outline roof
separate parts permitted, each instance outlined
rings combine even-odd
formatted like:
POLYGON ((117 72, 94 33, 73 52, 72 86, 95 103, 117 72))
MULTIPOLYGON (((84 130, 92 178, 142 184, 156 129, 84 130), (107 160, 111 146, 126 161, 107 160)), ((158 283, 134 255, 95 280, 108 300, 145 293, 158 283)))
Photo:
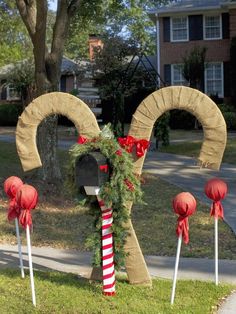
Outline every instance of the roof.
MULTIPOLYGON (((78 63, 77 63, 70 59, 64 56, 62 60, 61 69, 61 74, 68 75, 76 73, 79 71, 81 71, 81 65, 85 66, 89 66, 87 64, 87 62, 81 61, 78 63)), ((3 78, 7 76, 9 72, 13 70, 15 66, 13 63, 12 63, 4 66, 0 67, 0 77, 3 78)), ((19 63, 23 62, 24 61, 19 61, 19 63)))
POLYGON ((221 10, 226 11, 230 8, 232 7, 236 7, 236 0, 206 0, 182 0, 178 1, 173 1, 166 5, 162 5, 148 12, 150 17, 155 21, 155 17, 160 16, 166 16, 171 14, 184 13, 184 12, 189 13, 194 13, 197 11, 202 11, 221 10))
POLYGON ((72 60, 66 57, 63 57, 61 67, 61 74, 70 74, 74 72, 78 72, 78 64, 76 63, 72 60))

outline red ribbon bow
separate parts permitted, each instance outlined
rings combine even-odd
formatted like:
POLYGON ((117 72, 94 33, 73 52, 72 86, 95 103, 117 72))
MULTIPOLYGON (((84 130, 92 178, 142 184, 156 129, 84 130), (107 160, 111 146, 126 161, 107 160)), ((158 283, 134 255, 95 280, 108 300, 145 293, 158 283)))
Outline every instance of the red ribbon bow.
POLYGON ((133 137, 128 135, 127 137, 121 138, 123 137, 118 138, 118 141, 121 147, 127 149, 125 150, 129 153, 131 153, 134 147, 136 148, 136 155, 138 158, 143 156, 148 148, 150 144, 150 142, 144 139, 142 139, 138 140, 133 137))
POLYGON ((20 208, 17 203, 15 197, 16 199, 16 195, 17 191, 23 184, 22 180, 18 177, 14 176, 10 176, 12 177, 7 178, 4 183, 4 190, 5 192, 8 196, 10 200, 8 210, 8 220, 10 221, 16 218, 19 218, 20 212, 20 208))
POLYGON ((19 222, 25 230, 28 224, 30 228, 32 224, 31 210, 35 208, 37 204, 38 200, 38 194, 36 190, 33 186, 25 184, 17 191, 16 197, 16 201, 21 209, 20 217, 19 218, 19 222))

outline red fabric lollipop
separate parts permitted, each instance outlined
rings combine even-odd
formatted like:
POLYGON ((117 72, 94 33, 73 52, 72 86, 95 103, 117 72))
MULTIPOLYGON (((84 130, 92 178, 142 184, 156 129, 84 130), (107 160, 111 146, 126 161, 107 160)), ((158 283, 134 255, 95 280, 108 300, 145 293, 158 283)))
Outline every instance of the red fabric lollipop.
POLYGON ((32 224, 31 210, 35 208, 37 204, 38 200, 38 195, 37 191, 34 187, 30 185, 24 184, 17 192, 16 197, 16 201, 18 205, 21 209, 20 217, 19 218, 19 222, 25 230, 28 224, 30 228, 32 224))
POLYGON ((216 217, 216 218, 221 217, 223 220, 224 216, 224 212, 223 207, 220 201, 221 200, 226 196, 227 192, 227 185, 224 181, 217 178, 213 178, 206 183, 205 188, 205 193, 209 199, 213 200, 213 205, 212 203, 210 215, 216 217))
POLYGON ((173 201, 173 208, 175 212, 175 213, 179 215, 176 231, 176 233, 178 237, 182 235, 183 239, 186 244, 189 242, 189 232, 188 234, 189 229, 188 220, 188 216, 192 215, 195 212, 196 208, 196 201, 194 197, 190 193, 186 192, 182 192, 177 195, 176 196, 173 201))
POLYGON ((17 191, 23 184, 22 180, 18 177, 16 176, 12 176, 8 178, 7 178, 4 183, 4 190, 7 195, 9 198, 10 199, 8 211, 8 219, 9 221, 19 217, 20 213, 20 208, 17 203, 16 200, 16 195, 17 191))

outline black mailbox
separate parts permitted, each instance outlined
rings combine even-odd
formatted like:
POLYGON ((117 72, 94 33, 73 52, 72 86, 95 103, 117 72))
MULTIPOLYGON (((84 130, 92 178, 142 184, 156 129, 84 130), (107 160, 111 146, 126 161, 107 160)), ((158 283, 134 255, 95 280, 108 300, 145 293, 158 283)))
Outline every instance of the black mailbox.
POLYGON ((99 187, 105 183, 109 178, 109 169, 108 160, 100 153, 102 152, 91 152, 78 157, 75 163, 75 170, 76 182, 78 187, 85 186, 95 186, 99 187))

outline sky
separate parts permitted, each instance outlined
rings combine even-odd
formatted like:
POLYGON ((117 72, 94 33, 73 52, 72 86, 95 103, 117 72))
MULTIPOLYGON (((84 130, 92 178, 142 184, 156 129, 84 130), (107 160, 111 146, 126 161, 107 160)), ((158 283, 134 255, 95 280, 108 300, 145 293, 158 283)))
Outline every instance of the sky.
POLYGON ((49 3, 49 8, 54 11, 56 11, 57 7, 57 0, 50 0, 49 3))

